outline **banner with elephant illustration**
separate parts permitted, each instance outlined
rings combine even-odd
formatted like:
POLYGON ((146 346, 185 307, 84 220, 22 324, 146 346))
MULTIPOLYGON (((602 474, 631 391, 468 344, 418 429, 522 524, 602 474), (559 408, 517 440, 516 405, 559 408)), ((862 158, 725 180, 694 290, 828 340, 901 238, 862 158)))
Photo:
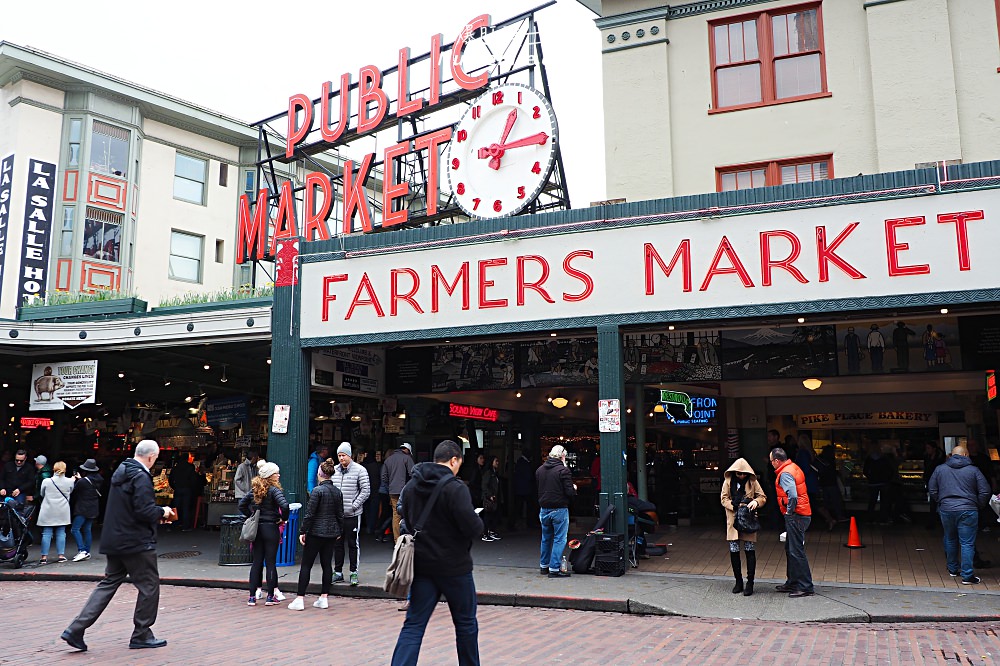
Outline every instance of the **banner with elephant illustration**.
POLYGON ((73 409, 79 404, 95 403, 98 360, 88 360, 57 363, 33 364, 31 385, 29 411, 73 409))

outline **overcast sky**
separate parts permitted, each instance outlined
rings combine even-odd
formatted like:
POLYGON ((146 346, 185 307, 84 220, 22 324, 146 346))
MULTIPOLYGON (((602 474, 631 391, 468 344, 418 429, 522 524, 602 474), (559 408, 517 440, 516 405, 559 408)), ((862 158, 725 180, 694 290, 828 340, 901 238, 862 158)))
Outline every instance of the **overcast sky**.
MULTIPOLYGON (((104 0, 49 0, 43 3, 7 1, 0 12, 0 39, 36 48, 249 122, 285 111, 289 94, 304 93, 317 98, 321 84, 349 71, 355 81, 359 67, 370 63, 385 69, 397 63, 399 47, 409 46, 414 55, 428 51, 431 34, 442 33, 445 43, 453 41, 465 23, 480 13, 489 13, 495 23, 545 3, 541 0, 378 0, 321 3, 212 0, 175 0, 169 3, 127 2, 104 0)), ((605 197, 600 35, 593 21, 596 16, 575 0, 558 0, 557 4, 538 13, 537 17, 554 108, 558 118, 567 180, 574 208, 605 197)))

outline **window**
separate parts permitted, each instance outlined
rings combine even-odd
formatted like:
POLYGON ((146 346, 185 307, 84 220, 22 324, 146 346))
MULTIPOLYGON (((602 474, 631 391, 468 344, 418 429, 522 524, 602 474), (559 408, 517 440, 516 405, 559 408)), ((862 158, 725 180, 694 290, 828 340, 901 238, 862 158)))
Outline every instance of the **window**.
MULTIPOLYGON (((129 161, 129 145, 130 131, 95 120, 93 124, 93 132, 91 140, 90 161, 90 169, 106 174, 126 178, 129 161)), ((72 123, 71 125, 71 144, 72 142, 72 123)))
POLYGON ((71 256, 73 252, 73 235, 74 225, 75 207, 68 206, 63 209, 63 217, 60 241, 60 256, 71 256))
MULTIPOLYGON (((116 263, 120 262, 121 229, 124 218, 122 214, 94 207, 88 206, 86 210, 83 245, 83 255, 95 259, 116 263)), ((64 230, 66 222, 64 217, 64 230)))
POLYGON ((224 241, 220 239, 216 239, 215 246, 215 259, 216 263, 224 263, 224 241))
POLYGON ((82 134, 82 119, 71 119, 69 130, 69 153, 68 166, 73 167, 79 167, 81 138, 82 134))
POLYGON ((228 183, 229 165, 223 162, 220 162, 219 167, 219 186, 223 187, 227 187, 228 183))
POLYGON ((201 273, 203 237, 176 231, 172 231, 169 264, 169 278, 193 282, 201 282, 201 273))
POLYGON ((740 17, 726 22, 710 24, 710 50, 713 79, 714 110, 729 110, 810 98, 827 94, 820 5, 816 4, 740 17))
POLYGON ((717 191, 723 192, 768 186, 798 183, 829 179, 833 177, 832 155, 811 157, 724 167, 717 169, 717 191))
POLYGON ((205 205, 205 189, 207 169, 207 161, 179 153, 177 153, 175 160, 175 173, 173 197, 177 199, 201 205, 205 205))

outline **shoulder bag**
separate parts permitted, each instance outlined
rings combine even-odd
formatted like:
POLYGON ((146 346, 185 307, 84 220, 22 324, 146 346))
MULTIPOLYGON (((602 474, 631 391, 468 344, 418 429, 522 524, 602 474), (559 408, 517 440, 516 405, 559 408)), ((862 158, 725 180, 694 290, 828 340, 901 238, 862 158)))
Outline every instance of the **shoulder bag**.
POLYGON ((755 533, 759 531, 760 525, 756 512, 749 509, 747 505, 748 500, 740 503, 737 509, 735 519, 735 526, 739 533, 755 533))
POLYGON ((254 511, 252 515, 245 520, 241 529, 240 540, 246 542, 251 542, 255 541, 258 531, 261 510, 259 508, 254 511))
POLYGON ((414 574, 414 558, 415 540, 429 516, 434 505, 445 483, 455 477, 446 477, 437 483, 433 492, 418 521, 413 527, 413 534, 403 534, 396 542, 391 560, 387 568, 383 589, 388 593, 399 598, 404 598, 408 595, 414 574))

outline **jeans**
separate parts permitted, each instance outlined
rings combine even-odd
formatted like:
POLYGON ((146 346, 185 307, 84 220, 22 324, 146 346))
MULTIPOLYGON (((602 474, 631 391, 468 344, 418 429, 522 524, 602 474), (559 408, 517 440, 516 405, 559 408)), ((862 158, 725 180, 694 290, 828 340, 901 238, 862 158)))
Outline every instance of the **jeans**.
POLYGON ((64 555, 65 551, 66 534, 65 525, 58 526, 43 526, 41 538, 41 555, 46 556, 48 555, 54 530, 56 541, 56 551, 58 555, 64 555))
POLYGON ((811 517, 794 514, 785 514, 786 538, 785 546, 787 563, 787 585, 795 590, 810 592, 814 590, 811 574, 805 551, 805 533, 811 523, 811 517))
POLYGON ((458 576, 428 576, 420 574, 415 574, 410 590, 410 600, 405 620, 398 637, 391 661, 391 666, 413 666, 417 664, 421 645, 426 627, 442 593, 448 604, 455 630, 458 665, 463 666, 478 666, 480 662, 478 644, 477 599, 472 572, 458 576))
POLYGON ((964 580, 970 580, 974 574, 974 558, 976 535, 978 528, 978 510, 968 510, 966 511, 939 511, 944 533, 944 546, 948 570, 952 573, 959 573, 964 580))
POLYGON ((550 572, 559 572, 562 555, 566 546, 569 523, 569 508, 546 509, 542 508, 539 513, 539 518, 542 530, 539 568, 548 566, 550 572))
POLYGON ((92 529, 93 519, 85 517, 81 515, 77 515, 73 519, 71 528, 71 532, 77 544, 78 551, 90 553, 92 545, 92 529))

